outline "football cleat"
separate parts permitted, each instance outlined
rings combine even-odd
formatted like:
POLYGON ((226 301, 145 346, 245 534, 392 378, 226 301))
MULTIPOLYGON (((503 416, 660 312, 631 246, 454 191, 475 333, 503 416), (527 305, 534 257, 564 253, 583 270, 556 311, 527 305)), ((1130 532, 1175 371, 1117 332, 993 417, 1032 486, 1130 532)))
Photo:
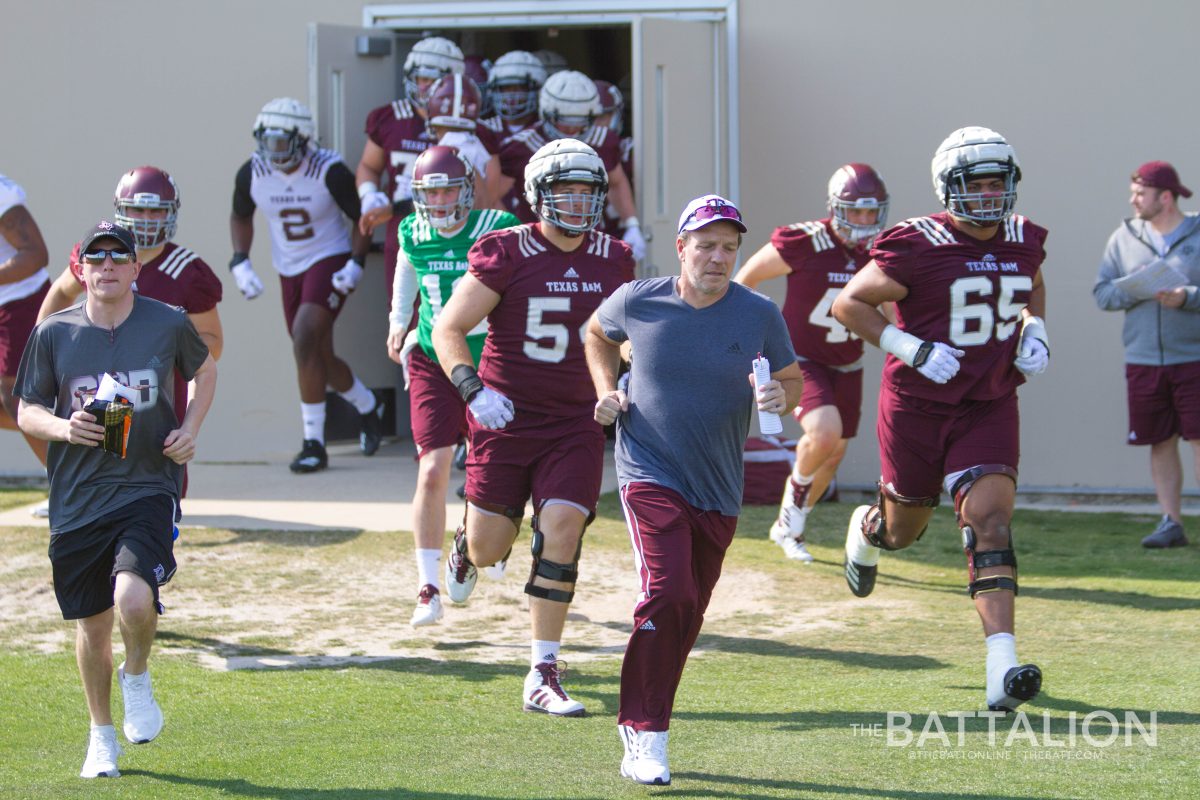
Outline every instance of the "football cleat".
POLYGON ((877 573, 877 565, 866 565, 856 559, 867 549, 876 551, 876 559, 878 549, 865 544, 862 535, 862 521, 872 506, 860 505, 853 512, 848 525, 844 561, 846 581, 853 594, 859 597, 868 597, 874 589, 877 573))
POLYGON ((988 705, 989 711, 1013 712, 1017 706, 1034 698, 1040 691, 1042 679, 1040 668, 1033 664, 1026 664, 1008 670, 1004 678, 1004 696, 994 701, 989 698, 988 705))
POLYGON ((415 628, 434 625, 442 619, 444 612, 440 596, 439 589, 431 584, 426 584, 421 589, 418 595, 417 602, 410 621, 410 625, 415 628))
MULTIPOLYGON (((803 533, 793 533, 790 527, 778 519, 771 527, 769 535, 770 539, 781 546, 787 558, 810 564, 815 558, 808 552, 803 533)), ((793 509, 793 516, 796 515, 793 509)))
POLYGON ((455 535, 454 542, 446 560, 445 576, 448 594, 451 601, 457 604, 465 603, 475 587, 478 576, 477 568, 470 561, 467 554, 467 544, 465 531, 460 527, 455 535))
POLYGON ((328 468, 328 456, 324 445, 316 440, 307 439, 303 441, 301 450, 293 460, 289 467, 293 473, 300 474, 312 473, 328 468))
POLYGON ((523 693, 523 710, 565 717, 578 717, 585 716, 586 712, 583 705, 569 697, 561 685, 560 680, 566 671, 566 664, 562 661, 543 662, 531 669, 525 679, 523 693))
POLYGON ((646 785, 670 785, 671 779, 667 756, 668 731, 638 731, 627 725, 619 725, 618 730, 623 742, 625 751, 620 770, 621 776, 646 785))
POLYGON ((376 401, 375 406, 368 412, 360 415, 360 451, 367 456, 372 456, 378 451, 383 435, 383 420, 385 412, 384 402, 375 394, 376 401))

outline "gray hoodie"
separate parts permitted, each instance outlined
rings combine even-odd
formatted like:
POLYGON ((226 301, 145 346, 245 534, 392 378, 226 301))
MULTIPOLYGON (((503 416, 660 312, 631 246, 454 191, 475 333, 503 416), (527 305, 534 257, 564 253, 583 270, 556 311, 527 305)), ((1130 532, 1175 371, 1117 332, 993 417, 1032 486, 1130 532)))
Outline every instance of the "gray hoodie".
POLYGON ((1154 300, 1137 300, 1113 285, 1113 281, 1158 258, 1147 232, 1148 222, 1138 219, 1126 219, 1111 236, 1108 242, 1092 293, 1100 310, 1125 310, 1123 337, 1126 364, 1161 366, 1200 361, 1200 227, 1200 215, 1188 214, 1181 223, 1182 235, 1162 258, 1188 277, 1186 301, 1181 309, 1166 308, 1154 300))

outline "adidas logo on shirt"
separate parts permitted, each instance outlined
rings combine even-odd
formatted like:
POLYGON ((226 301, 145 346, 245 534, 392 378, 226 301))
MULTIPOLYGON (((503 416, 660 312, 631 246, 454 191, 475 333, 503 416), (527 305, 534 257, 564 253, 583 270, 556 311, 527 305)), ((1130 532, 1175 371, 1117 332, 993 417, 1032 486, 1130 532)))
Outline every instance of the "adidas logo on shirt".
POLYGON ((455 254, 453 250, 447 250, 444 254, 443 258, 450 259, 455 259, 455 254))
POLYGON ((648 619, 640 626, 639 625, 639 630, 650 631, 656 631, 656 628, 652 621, 648 619))
POLYGON ((741 354, 742 352, 741 348, 739 343, 735 342, 727 347, 727 352, 733 354, 741 354))
POLYGON ((564 278, 573 279, 578 279, 579 275, 573 267, 569 267, 567 271, 564 274, 564 278))

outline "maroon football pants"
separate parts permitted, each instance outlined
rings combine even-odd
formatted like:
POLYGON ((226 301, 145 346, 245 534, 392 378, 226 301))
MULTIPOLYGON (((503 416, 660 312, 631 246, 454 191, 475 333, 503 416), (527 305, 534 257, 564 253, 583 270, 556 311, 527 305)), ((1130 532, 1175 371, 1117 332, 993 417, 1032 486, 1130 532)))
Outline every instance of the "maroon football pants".
POLYGON ((688 655, 697 638, 713 590, 719 578, 724 556, 734 536, 737 518, 714 511, 702 511, 688 504, 677 492, 655 484, 633 483, 621 487, 621 498, 632 543, 639 580, 639 595, 631 634, 622 665, 618 723, 647 731, 667 731, 675 697, 688 655))

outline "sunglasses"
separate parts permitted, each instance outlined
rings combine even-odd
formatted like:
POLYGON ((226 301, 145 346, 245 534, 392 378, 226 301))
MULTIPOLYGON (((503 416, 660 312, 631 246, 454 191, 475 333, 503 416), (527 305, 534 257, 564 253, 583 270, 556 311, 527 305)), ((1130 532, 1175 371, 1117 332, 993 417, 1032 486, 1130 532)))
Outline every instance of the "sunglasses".
POLYGON ((741 222, 742 218, 737 208, 719 200, 710 200, 707 204, 698 208, 690 214, 685 223, 692 220, 702 222, 718 218, 730 219, 741 222))
POLYGON ((96 266, 103 264, 106 258, 111 258, 113 263, 117 265, 130 264, 135 260, 135 255, 127 250, 101 250, 94 250, 83 253, 81 257, 82 261, 88 264, 96 266))

